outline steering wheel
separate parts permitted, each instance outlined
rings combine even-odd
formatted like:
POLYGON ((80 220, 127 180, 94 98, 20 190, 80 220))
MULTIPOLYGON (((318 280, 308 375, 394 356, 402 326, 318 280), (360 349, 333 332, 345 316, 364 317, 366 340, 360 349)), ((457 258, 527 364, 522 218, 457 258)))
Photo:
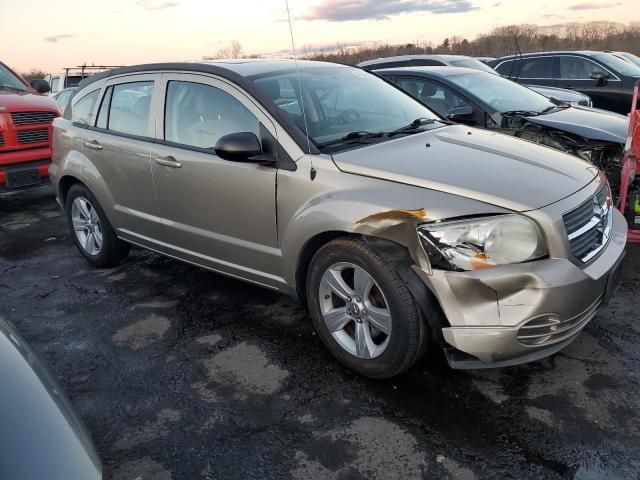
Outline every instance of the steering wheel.
POLYGON ((352 119, 360 118, 362 116, 358 112, 352 109, 348 109, 343 111, 334 118, 330 125, 330 126, 339 125, 345 125, 352 119))

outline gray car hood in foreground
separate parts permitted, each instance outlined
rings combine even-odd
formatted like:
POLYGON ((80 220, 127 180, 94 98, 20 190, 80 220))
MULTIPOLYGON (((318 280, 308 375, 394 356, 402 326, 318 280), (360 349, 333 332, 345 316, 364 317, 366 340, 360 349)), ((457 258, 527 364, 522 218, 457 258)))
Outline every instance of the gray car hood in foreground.
POLYGON ((98 480, 102 478, 100 461, 88 435, 59 386, 35 353, 18 334, 14 328, 0 317, 0 480, 98 480))
POLYGON ((553 128, 577 135, 590 140, 603 141, 624 144, 627 138, 629 118, 616 113, 585 107, 570 107, 556 112, 537 116, 526 117, 527 121, 540 125, 553 128))
POLYGON ((336 165, 343 171, 422 187, 458 195, 516 211, 525 211, 541 208, 567 197, 588 185, 599 174, 596 167, 573 156, 539 145, 492 132, 455 125, 339 153, 333 155, 336 165))

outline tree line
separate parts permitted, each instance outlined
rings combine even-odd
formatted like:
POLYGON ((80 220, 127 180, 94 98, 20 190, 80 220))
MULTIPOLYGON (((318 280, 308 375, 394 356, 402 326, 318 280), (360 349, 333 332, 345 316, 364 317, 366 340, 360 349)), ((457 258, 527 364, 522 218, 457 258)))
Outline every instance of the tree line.
POLYGON ((625 51, 640 55, 640 22, 633 22, 626 24, 604 21, 596 21, 584 23, 575 22, 549 26, 542 26, 527 24, 497 27, 487 34, 481 34, 472 40, 459 36, 447 37, 439 46, 428 42, 419 42, 396 45, 373 43, 352 47, 347 47, 338 43, 335 48, 320 52, 307 52, 303 55, 308 59, 334 62, 352 65, 370 59, 390 56, 424 54, 449 54, 475 56, 498 57, 518 53, 557 50, 572 50, 625 51))
MULTIPOLYGON (((498 57, 511 54, 555 50, 571 50, 626 51, 640 55, 640 20, 626 24, 604 21, 582 23, 575 22, 549 26, 541 26, 529 24, 501 26, 486 34, 481 34, 472 40, 459 36, 446 37, 439 45, 428 42, 416 42, 396 45, 371 42, 358 46, 350 47, 339 42, 333 47, 320 51, 304 45, 300 52, 305 59, 326 61, 353 65, 369 59, 401 55, 426 54, 449 54, 475 56, 498 57)), ((260 58, 260 54, 246 54, 238 41, 233 41, 209 56, 204 56, 202 60, 211 60, 225 58, 260 58)), ((37 68, 21 74, 28 80, 44 77, 45 73, 37 68)))

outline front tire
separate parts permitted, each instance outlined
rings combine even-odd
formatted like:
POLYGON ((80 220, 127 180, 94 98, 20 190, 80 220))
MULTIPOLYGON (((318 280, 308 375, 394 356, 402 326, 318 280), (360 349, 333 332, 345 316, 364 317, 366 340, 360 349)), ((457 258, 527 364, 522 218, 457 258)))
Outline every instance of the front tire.
POLYGON ((312 260, 307 277, 307 296, 314 326, 324 344, 343 365, 364 376, 380 379, 395 376, 411 367, 425 354, 430 338, 427 328, 413 297, 391 263, 384 260, 362 240, 357 238, 342 238, 329 242, 318 251, 312 260))
POLYGON ((98 267, 114 266, 128 256, 131 245, 117 238, 107 218, 95 197, 84 185, 75 184, 70 189, 67 195, 65 206, 66 214, 71 233, 77 247, 89 262, 98 267))

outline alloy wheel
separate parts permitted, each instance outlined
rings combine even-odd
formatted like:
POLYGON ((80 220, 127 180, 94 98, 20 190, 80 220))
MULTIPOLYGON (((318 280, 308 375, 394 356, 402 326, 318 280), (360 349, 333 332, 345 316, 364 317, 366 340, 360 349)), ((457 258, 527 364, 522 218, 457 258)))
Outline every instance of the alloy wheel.
POLYGON ((320 282, 319 293, 321 312, 326 326, 335 340, 344 350, 361 359, 372 359, 382 354, 388 346, 392 330, 392 318, 385 296, 377 283, 363 268, 348 262, 340 262, 329 267, 324 273, 320 282))
POLYGON ((72 202, 71 213, 73 228, 78 241, 80 245, 87 254, 95 256, 99 254, 102 249, 103 241, 103 235, 100 220, 97 212, 89 200, 83 197, 78 197, 72 202))

